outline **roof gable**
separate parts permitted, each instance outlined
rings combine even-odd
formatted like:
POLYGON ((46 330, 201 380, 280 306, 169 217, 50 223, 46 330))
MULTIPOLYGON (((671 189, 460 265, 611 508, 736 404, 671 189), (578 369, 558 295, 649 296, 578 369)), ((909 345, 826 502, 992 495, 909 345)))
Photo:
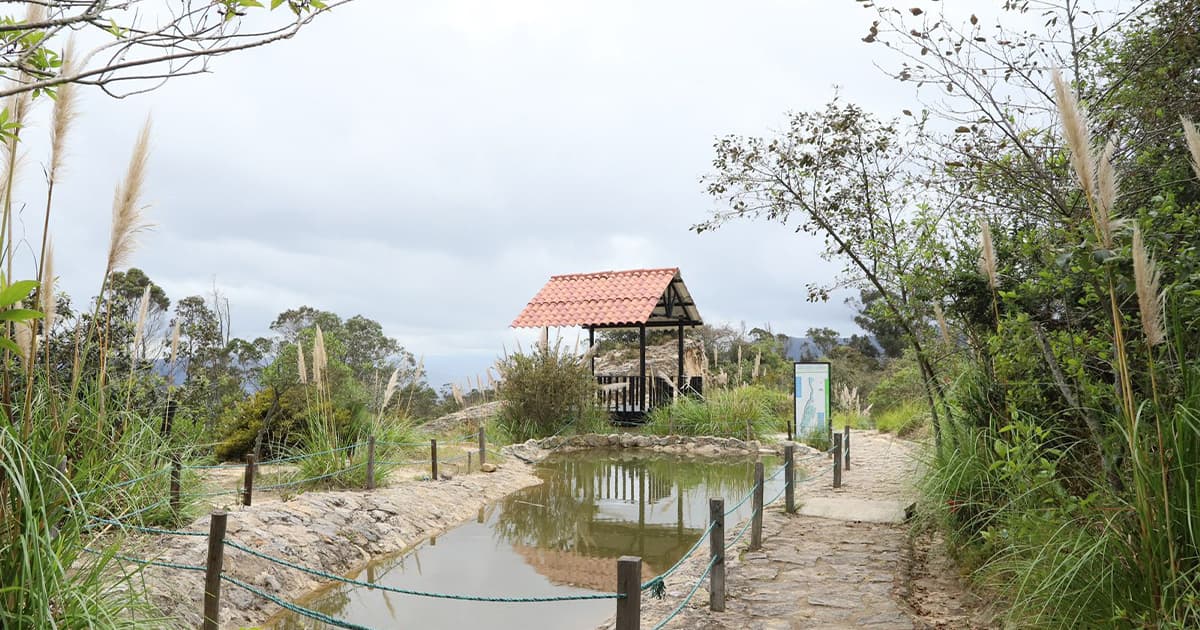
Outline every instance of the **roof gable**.
POLYGON ((512 323, 512 327, 559 327, 576 326, 591 327, 694 325, 703 323, 677 268, 662 268, 561 275, 553 276, 512 323))

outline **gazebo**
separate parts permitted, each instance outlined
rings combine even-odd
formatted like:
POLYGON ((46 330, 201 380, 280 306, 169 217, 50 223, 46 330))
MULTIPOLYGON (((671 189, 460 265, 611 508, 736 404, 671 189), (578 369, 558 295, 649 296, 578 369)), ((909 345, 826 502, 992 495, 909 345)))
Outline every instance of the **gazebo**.
MULTIPOLYGON (((662 268, 561 275, 552 276, 510 326, 517 328, 581 327, 588 330, 589 344, 594 346, 596 329, 637 329, 639 333, 639 375, 602 375, 597 378, 605 404, 610 411, 619 415, 638 417, 659 405, 672 400, 676 391, 702 391, 702 377, 684 375, 684 329, 703 324, 695 303, 677 268, 662 268), (648 328, 677 328, 678 358, 675 383, 646 372, 646 332, 648 328)), ((595 356, 592 356, 592 371, 595 376, 595 356)))

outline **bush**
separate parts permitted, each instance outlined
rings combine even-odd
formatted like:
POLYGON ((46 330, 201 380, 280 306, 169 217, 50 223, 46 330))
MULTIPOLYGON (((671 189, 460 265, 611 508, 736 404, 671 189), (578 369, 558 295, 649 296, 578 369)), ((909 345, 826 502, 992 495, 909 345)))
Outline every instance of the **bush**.
POLYGON ((894 433, 900 436, 908 436, 918 432, 922 428, 929 426, 929 410, 925 404, 914 401, 905 401, 896 406, 892 406, 879 413, 872 413, 876 430, 884 432, 894 433))
POLYGON ((736 388, 712 391, 705 400, 683 396, 671 405, 655 409, 649 415, 644 431, 652 434, 705 435, 762 440, 785 430, 792 413, 791 397, 785 393, 755 385, 749 385, 736 388))
POLYGON ((902 406, 911 401, 923 401, 926 396, 918 366, 911 356, 907 355, 891 362, 887 375, 880 379, 867 397, 873 415, 883 412, 895 407, 902 406))
POLYGON ((579 421, 595 422, 597 411, 596 383, 591 373, 587 355, 582 357, 564 349, 559 339, 554 345, 542 344, 528 354, 519 353, 506 356, 498 365, 501 378, 500 398, 505 401, 497 417, 497 422, 510 440, 517 441, 544 437, 558 433, 579 421))
MULTIPOLYGON (((241 460, 245 454, 253 451, 258 434, 263 431, 262 449, 258 455, 264 459, 272 458, 299 447, 303 438, 303 430, 306 426, 306 409, 308 404, 302 391, 298 388, 292 388, 280 395, 277 404, 271 389, 259 390, 227 411, 219 420, 218 426, 221 442, 215 447, 215 456, 222 461, 241 460), (264 433, 264 421, 269 423, 264 433)), ((340 419, 344 423, 349 420, 348 414, 342 413, 340 419)))

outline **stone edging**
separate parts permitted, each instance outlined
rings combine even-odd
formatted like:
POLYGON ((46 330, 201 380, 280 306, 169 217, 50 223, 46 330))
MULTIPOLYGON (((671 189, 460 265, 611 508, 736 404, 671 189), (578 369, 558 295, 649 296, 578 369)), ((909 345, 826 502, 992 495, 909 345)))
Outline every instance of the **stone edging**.
MULTIPOLYGON (((764 444, 756 440, 744 441, 737 438, 727 438, 711 436, 681 436, 677 435, 661 436, 639 435, 631 433, 613 434, 589 434, 569 436, 555 436, 507 446, 502 449, 503 453, 529 463, 536 463, 556 452, 569 452, 592 449, 638 449, 652 452, 682 454, 698 457, 721 457, 754 454, 782 454, 785 443, 764 444)), ((818 452, 807 446, 796 443, 796 453, 798 457, 818 452)))

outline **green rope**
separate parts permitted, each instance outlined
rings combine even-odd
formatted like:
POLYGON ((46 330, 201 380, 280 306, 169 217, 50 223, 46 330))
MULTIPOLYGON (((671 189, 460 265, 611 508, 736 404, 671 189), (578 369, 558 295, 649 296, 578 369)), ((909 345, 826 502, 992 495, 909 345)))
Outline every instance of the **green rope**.
POLYGON ((704 572, 693 586, 690 592, 670 614, 653 627, 653 630, 660 630, 677 615, 678 615, 692 598, 709 574, 719 558, 714 556, 710 561, 704 572))
POLYGON ((153 509, 160 507, 169 503, 171 499, 167 498, 134 511, 115 518, 118 520, 123 520, 140 515, 153 509))
MULTIPOLYGON (((206 571, 206 567, 198 565, 183 564, 161 561, 149 560, 127 556, 119 554, 111 554, 111 557, 123 561, 132 562, 140 565, 192 571, 206 571)), ((92 554, 101 556, 110 555, 105 552, 98 551, 84 546, 83 551, 92 554)))
POLYGON ((228 540, 223 543, 228 547, 242 551, 256 557, 321 578, 351 585, 407 595, 463 601, 511 603, 523 603, 613 599, 618 599, 624 596, 616 593, 522 597, 495 597, 453 594, 411 590, 380 584, 360 581, 293 563, 253 549, 233 541, 228 540))
MULTIPOLYGON (((92 520, 102 524, 113 526, 119 528, 145 533, 165 535, 191 536, 204 537, 208 536, 208 532, 202 532, 171 530, 133 525, 122 523, 118 521, 94 516, 90 516, 92 520)), ((89 525, 84 528, 91 528, 96 527, 93 525, 89 525)))
POLYGON ((309 482, 328 478, 340 475, 365 465, 364 461, 340 470, 325 474, 301 479, 292 481, 275 484, 260 486, 256 489, 264 491, 293 486, 309 482))
POLYGON ((657 576, 643 583, 640 590, 650 590, 652 596, 658 599, 662 599, 665 595, 665 579, 669 577, 681 566, 683 562, 693 554, 709 536, 713 530, 715 523, 710 523, 709 527, 701 534, 693 545, 675 564, 665 571, 657 576))
POLYGON ((736 510, 742 506, 753 496, 758 486, 757 482, 752 488, 750 492, 738 502, 738 503, 728 510, 724 512, 724 516, 729 516, 733 514, 736 510))
POLYGON ((738 543, 748 529, 752 526, 755 517, 759 514, 760 510, 756 509, 746 523, 734 538, 730 542, 725 544, 725 549, 738 543))
POLYGON ((103 491, 111 491, 153 478, 169 472, 170 468, 162 468, 154 472, 135 478, 127 480, 123 482, 107 486, 103 486, 81 493, 76 493, 75 496, 78 499, 103 491))
POLYGON ((276 604, 285 609, 308 618, 336 627, 352 630, 372 630, 371 628, 335 618, 315 610, 309 609, 281 599, 225 574, 221 574, 220 578, 253 594, 276 604))

